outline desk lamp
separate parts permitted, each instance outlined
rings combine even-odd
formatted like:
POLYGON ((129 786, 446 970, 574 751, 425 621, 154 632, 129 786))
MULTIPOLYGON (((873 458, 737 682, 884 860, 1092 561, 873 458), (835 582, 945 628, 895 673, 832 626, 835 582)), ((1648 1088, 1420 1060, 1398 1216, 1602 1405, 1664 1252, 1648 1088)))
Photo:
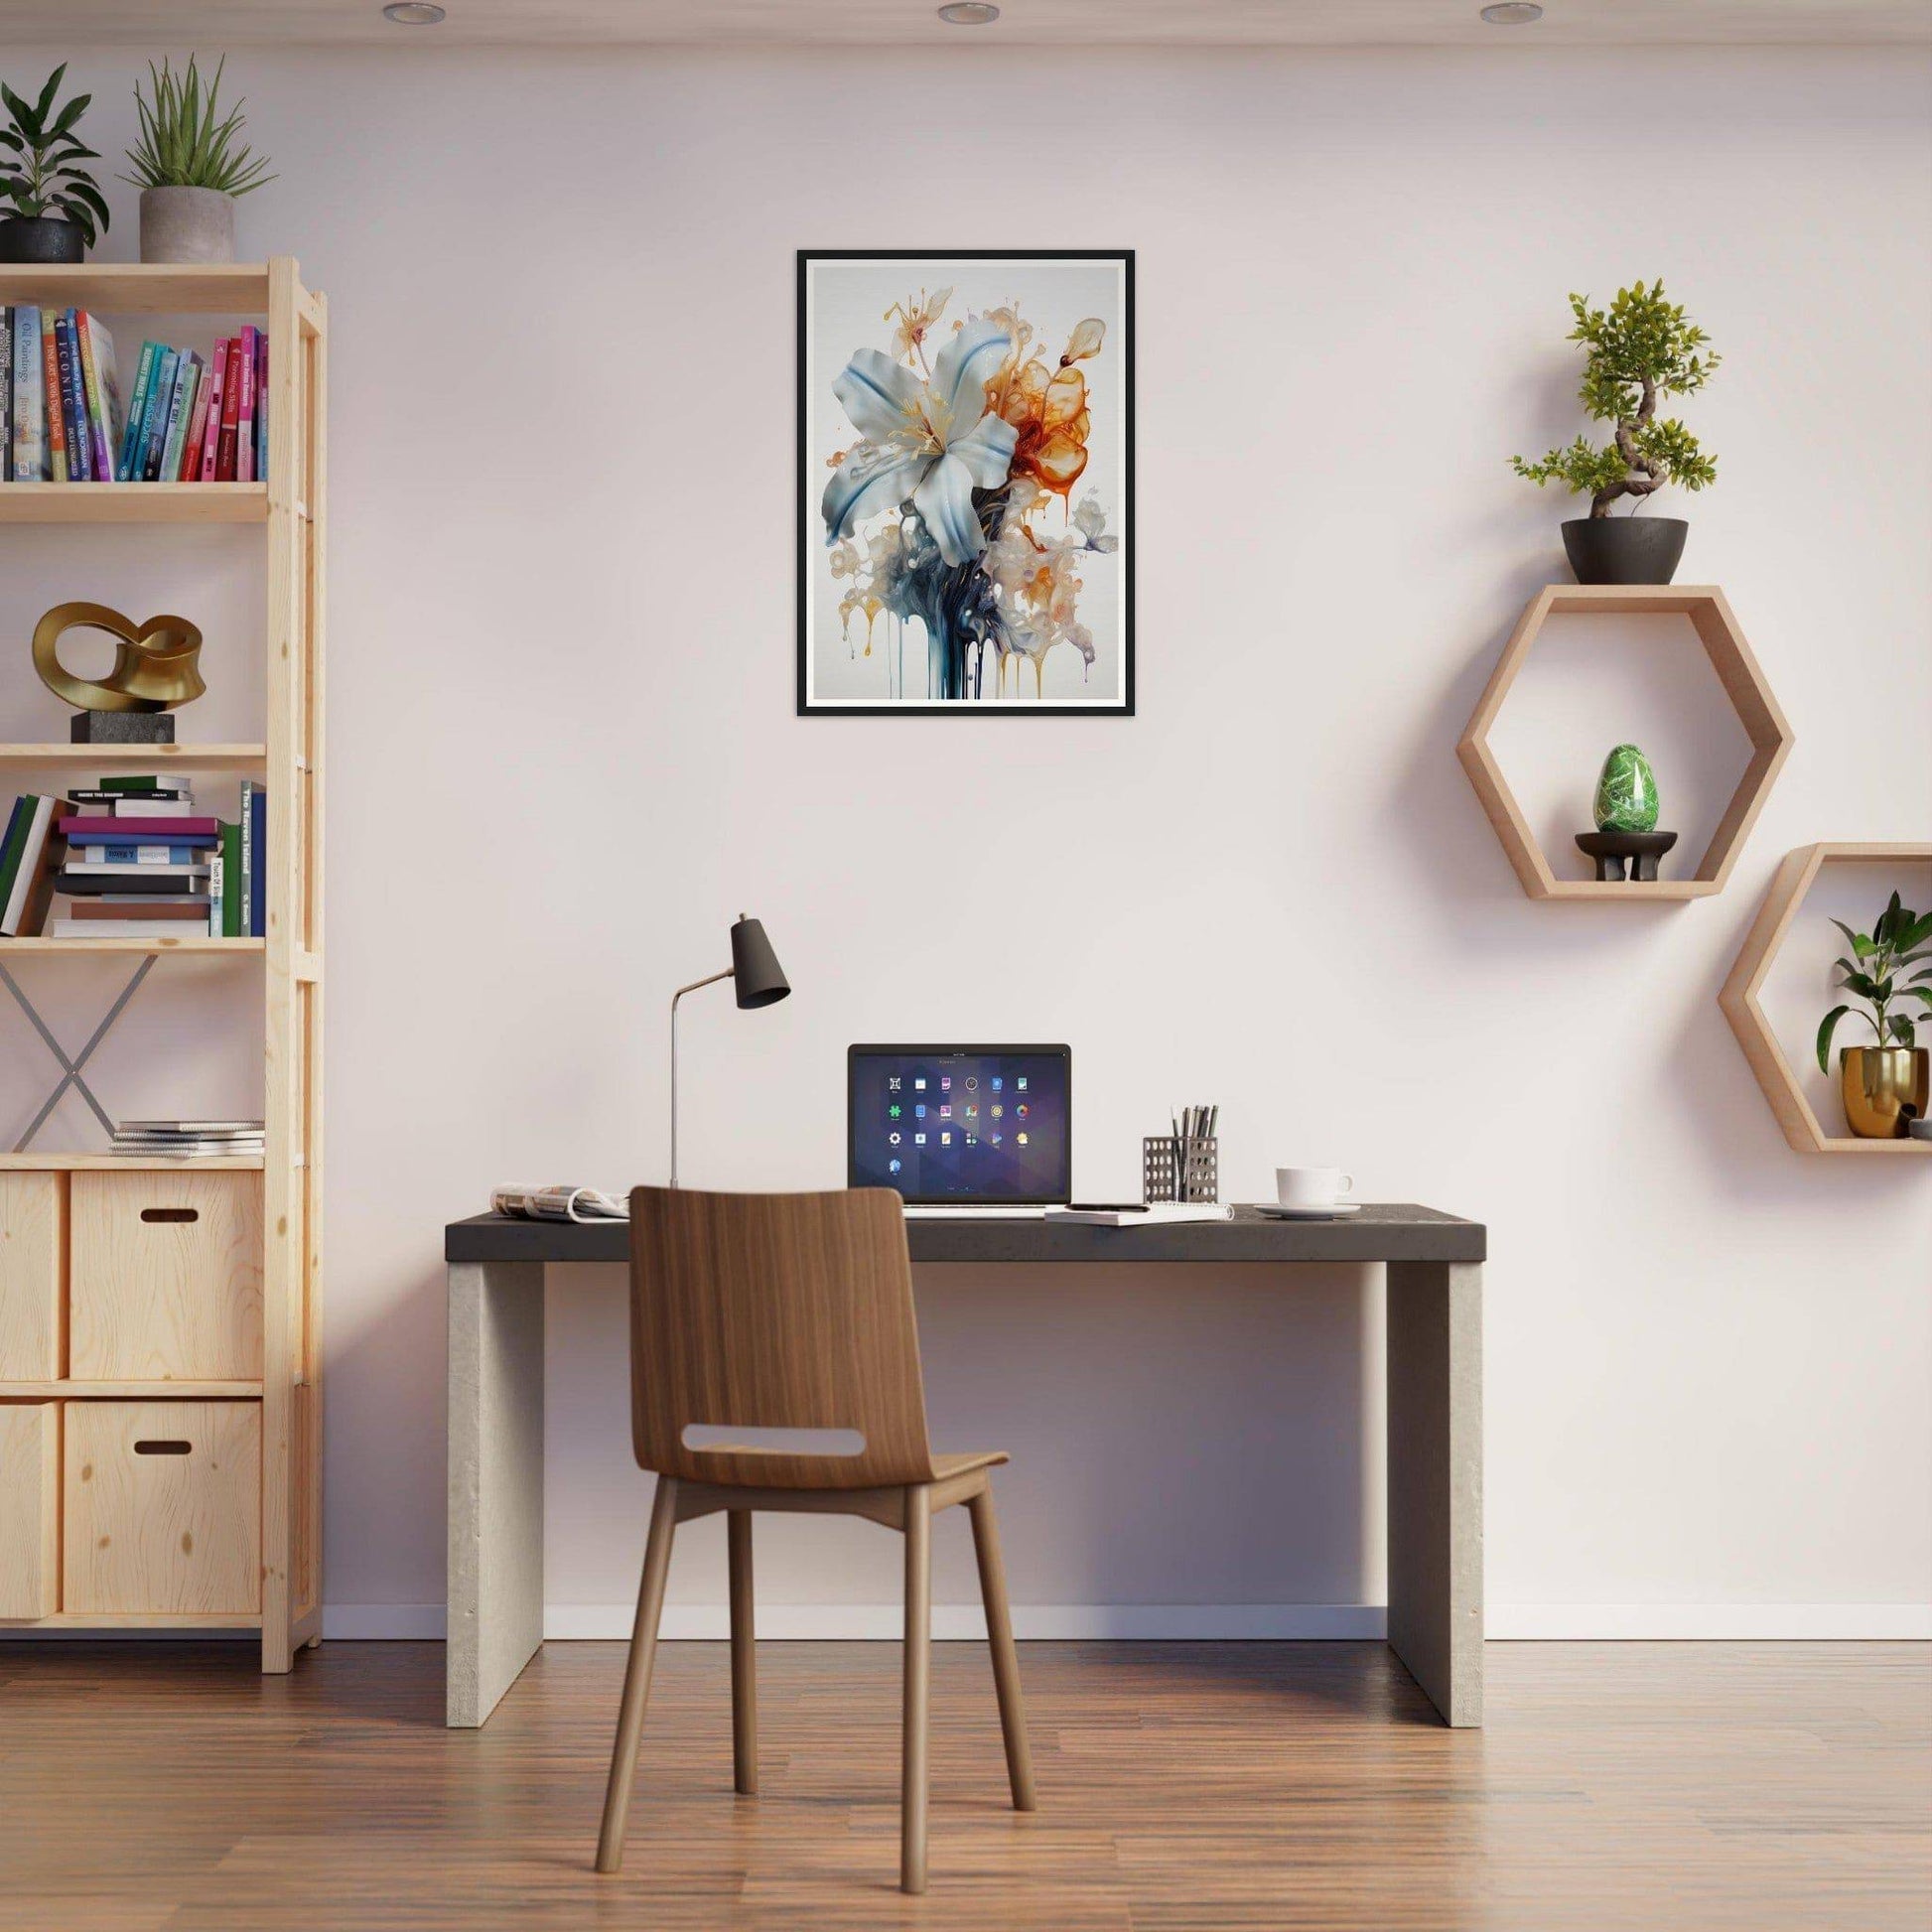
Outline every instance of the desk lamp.
POLYGON ((730 929, 733 966, 677 989, 673 997, 671 1013, 671 1106, 670 1186, 678 1186, 677 1140, 677 1032, 678 1006, 685 994, 725 979, 734 980, 737 1006, 746 1010, 766 1007, 787 997, 791 990, 759 920, 742 914, 730 929))

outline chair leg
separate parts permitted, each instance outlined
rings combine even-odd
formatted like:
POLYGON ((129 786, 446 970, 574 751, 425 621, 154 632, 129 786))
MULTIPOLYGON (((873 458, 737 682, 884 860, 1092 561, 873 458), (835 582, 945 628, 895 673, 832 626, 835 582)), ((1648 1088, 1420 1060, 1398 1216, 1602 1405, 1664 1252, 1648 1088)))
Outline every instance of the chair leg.
POLYGON ((1035 1790, 1006 1580, 990 1487, 968 1500, 1014 1808, 1029 1813, 1036 1808, 1035 1790))
POLYGON ((742 1795, 756 1795, 758 1788, 758 1741, 752 1515, 749 1510, 728 1511, 728 1542, 735 1790, 742 1795))
POLYGON ((912 1895, 924 1894, 927 1884, 927 1813, 930 1669, 930 1581, 931 1510, 929 1485, 908 1485, 905 1491, 905 1538, 901 1828, 901 1891, 912 1895))
POLYGON ((675 1527, 678 1485, 675 1479, 659 1475, 657 1483, 600 1835, 596 1863, 598 1872, 609 1873, 621 1869, 623 1839, 652 1669, 675 1527))

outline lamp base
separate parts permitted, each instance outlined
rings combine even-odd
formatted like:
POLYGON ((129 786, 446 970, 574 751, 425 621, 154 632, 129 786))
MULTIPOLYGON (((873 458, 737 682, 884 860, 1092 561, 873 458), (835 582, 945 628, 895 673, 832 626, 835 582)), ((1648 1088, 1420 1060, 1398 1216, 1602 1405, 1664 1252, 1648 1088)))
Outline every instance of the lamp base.
POLYGON ((76 745, 174 744, 175 740, 175 721, 171 712, 117 712, 79 711, 70 721, 70 742, 76 745))

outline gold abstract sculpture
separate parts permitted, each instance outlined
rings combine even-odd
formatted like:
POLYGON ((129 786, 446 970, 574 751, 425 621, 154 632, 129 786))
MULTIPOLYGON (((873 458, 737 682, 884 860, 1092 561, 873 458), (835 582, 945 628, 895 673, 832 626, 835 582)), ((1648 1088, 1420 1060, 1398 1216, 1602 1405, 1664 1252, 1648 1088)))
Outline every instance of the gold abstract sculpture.
POLYGON ((32 642, 33 661, 39 677, 58 697, 83 711, 155 713, 170 710, 204 695, 207 687, 197 668, 203 633, 186 620, 173 616, 157 616, 140 624, 106 606, 76 600, 52 609, 37 623, 32 642), (79 679, 62 667, 57 650, 64 632, 75 628, 98 628, 116 639, 115 663, 106 678, 97 682, 79 679))

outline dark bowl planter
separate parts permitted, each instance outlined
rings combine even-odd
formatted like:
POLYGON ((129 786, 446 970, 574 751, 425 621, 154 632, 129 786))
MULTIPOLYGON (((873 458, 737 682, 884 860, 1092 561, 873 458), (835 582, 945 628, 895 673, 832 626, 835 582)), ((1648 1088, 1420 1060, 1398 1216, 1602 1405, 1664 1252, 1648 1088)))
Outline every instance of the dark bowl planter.
POLYGON ((0 262, 23 264, 78 264, 84 259, 84 240, 80 229, 69 221, 57 218, 12 216, 0 219, 0 262))
POLYGON ((1687 520, 1626 515, 1567 520, 1561 526, 1566 553, 1579 583, 1588 585, 1663 585, 1671 582, 1683 552, 1688 532, 1687 520))

